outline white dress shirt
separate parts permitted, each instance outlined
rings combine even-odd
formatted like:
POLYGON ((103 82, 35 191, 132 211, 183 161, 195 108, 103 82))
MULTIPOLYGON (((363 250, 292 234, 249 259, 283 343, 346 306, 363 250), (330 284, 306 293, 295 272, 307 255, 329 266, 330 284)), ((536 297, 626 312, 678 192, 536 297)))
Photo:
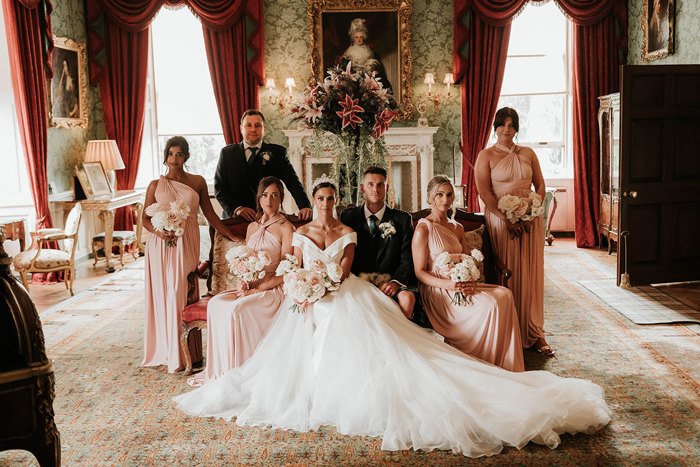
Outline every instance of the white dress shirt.
POLYGON ((377 218, 377 226, 379 225, 386 209, 386 204, 376 213, 372 213, 368 208, 366 202, 364 205, 364 214, 368 225, 369 227, 370 223, 369 217, 374 214, 377 218))

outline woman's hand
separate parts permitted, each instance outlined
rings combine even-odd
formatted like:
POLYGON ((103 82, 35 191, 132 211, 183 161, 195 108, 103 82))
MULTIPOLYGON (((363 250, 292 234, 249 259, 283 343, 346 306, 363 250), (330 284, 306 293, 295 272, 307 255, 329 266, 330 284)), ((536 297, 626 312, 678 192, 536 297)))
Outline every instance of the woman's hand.
POLYGON ((519 237, 523 234, 524 230, 524 225, 520 222, 512 223, 508 221, 506 221, 506 225, 510 233, 512 238, 515 237, 519 237))
POLYGON ((166 230, 162 232, 160 232, 156 231, 155 233, 158 237, 167 242, 175 244, 177 243, 177 239, 178 237, 171 231, 166 230))
POLYGON ((248 291, 248 284, 242 280, 238 280, 236 284, 235 291, 239 299, 240 298, 246 296, 246 292, 248 291))
POLYGON ((469 282, 453 282, 453 287, 451 290, 455 292, 462 292, 465 296, 469 296, 474 294, 476 289, 476 281, 471 281, 469 282))

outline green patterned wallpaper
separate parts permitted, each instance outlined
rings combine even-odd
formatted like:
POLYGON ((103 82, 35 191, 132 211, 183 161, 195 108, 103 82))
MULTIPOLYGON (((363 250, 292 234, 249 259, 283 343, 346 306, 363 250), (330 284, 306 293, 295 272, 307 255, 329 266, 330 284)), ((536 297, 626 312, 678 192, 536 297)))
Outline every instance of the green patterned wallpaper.
MULTIPOLYGON (((72 181, 73 169, 83 161, 88 140, 105 138, 106 131, 104 126, 103 113, 98 89, 88 86, 88 129, 78 128, 73 129, 55 128, 48 128, 47 155, 47 168, 48 180, 56 192, 72 189, 72 181)), ((51 16, 53 34, 58 37, 65 37, 80 43, 86 43, 85 9, 83 0, 62 0, 53 2, 53 12, 51 16)))
MULTIPOLYGON (((700 64, 700 3, 696 0, 675 0, 676 9, 675 34, 674 42, 675 46, 674 54, 661 59, 646 63, 652 65, 675 64, 700 64)), ((643 0, 628 0, 628 41, 629 45, 628 64, 645 64, 641 59, 642 51, 642 35, 641 22, 643 7, 643 0)))
MULTIPOLYGON (((264 0, 265 20, 265 38, 266 76, 274 78, 278 88, 287 76, 293 76, 299 88, 311 77, 310 60, 309 20, 307 14, 308 0, 264 0)), ((451 1, 446 8, 428 0, 413 0, 412 39, 414 102, 417 102, 417 96, 427 92, 427 85, 423 84, 424 73, 432 72, 439 83, 436 89, 445 91, 442 82, 445 73, 452 71, 453 11, 451 1)), ((440 103, 440 113, 436 116, 431 105, 427 115, 430 125, 440 127, 434 137, 436 149, 434 163, 435 173, 452 174, 452 156, 453 148, 460 138, 460 93, 458 87, 452 86, 452 96, 449 101, 440 103)), ((290 116, 282 116, 278 109, 267 102, 268 91, 264 87, 261 91, 261 108, 268 120, 267 141, 287 145, 287 140, 281 130, 290 128, 290 116)), ((411 121, 395 122, 391 126, 415 126, 418 116, 417 111, 411 121)))

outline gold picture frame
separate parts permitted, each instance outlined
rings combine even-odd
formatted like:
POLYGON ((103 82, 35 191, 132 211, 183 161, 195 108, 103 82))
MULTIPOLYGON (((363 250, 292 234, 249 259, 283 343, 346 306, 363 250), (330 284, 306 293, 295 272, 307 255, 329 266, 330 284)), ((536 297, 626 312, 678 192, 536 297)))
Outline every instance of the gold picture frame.
POLYGON ((82 162, 82 166, 86 174, 89 185, 93 196, 111 195, 112 191, 101 162, 99 161, 93 161, 87 162, 82 162))
POLYGON ((641 21, 642 37, 642 50, 641 57, 643 62, 648 62, 662 58, 674 54, 675 8, 675 0, 643 0, 641 21))
POLYGON ((87 109, 87 96, 86 47, 85 43, 79 43, 67 38, 58 37, 54 36, 54 46, 51 57, 53 69, 53 77, 47 84, 49 126, 60 128, 87 128, 88 124, 87 109))
POLYGON ((310 24, 311 67, 313 76, 322 81, 330 67, 347 61, 352 48, 350 33, 353 29, 353 20, 364 19, 363 27, 366 37, 366 43, 360 45, 372 59, 364 62, 379 63, 380 73, 385 72, 384 78, 400 106, 396 119, 403 120, 410 119, 414 111, 412 81, 411 23, 412 5, 411 0, 363 0, 359 2, 355 0, 309 0, 308 13, 310 24))

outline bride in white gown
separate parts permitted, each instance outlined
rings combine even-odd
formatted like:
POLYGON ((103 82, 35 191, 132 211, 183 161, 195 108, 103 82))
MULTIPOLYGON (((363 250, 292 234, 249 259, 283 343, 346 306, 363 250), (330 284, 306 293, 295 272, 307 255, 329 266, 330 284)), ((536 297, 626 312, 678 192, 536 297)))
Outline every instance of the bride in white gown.
POLYGON ((292 301, 288 297, 283 303, 274 323, 249 360, 200 388, 174 398, 178 408, 191 415, 236 419, 237 425, 254 425, 301 431, 315 430, 323 425, 333 425, 342 434, 381 436, 383 450, 423 449, 443 449, 473 457, 497 454, 505 445, 520 448, 531 441, 554 448, 559 445, 561 433, 592 432, 609 423, 611 413, 605 402, 602 388, 587 380, 558 377, 546 371, 510 372, 467 355, 440 341, 406 319, 397 304, 374 286, 350 273, 357 234, 333 217, 336 189, 330 182, 314 185, 312 196, 319 215, 293 235, 295 254, 304 263, 315 259, 340 263, 345 279, 336 294, 327 296, 314 304, 307 316, 289 311, 292 301))

